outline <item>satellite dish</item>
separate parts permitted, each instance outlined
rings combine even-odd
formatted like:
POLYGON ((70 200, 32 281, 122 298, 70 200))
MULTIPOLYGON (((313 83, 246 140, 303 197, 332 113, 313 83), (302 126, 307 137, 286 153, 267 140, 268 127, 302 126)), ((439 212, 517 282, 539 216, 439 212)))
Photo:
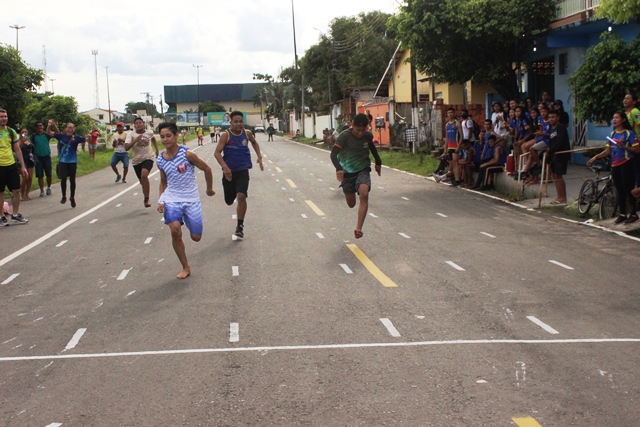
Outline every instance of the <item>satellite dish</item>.
POLYGON ((351 97, 355 100, 359 100, 361 95, 359 90, 358 89, 354 89, 351 94, 351 97))

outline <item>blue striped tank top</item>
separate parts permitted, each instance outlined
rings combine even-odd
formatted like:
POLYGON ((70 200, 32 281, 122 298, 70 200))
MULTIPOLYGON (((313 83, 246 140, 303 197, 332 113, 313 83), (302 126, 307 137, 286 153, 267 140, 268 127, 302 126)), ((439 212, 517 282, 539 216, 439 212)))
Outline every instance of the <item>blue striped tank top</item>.
POLYGON ((165 152, 162 152, 156 161, 158 168, 163 171, 167 179, 167 187, 159 199, 159 203, 174 202, 200 202, 197 184, 195 177, 195 168, 193 164, 189 162, 186 156, 187 146, 179 146, 178 152, 172 159, 168 160, 164 158, 165 152))

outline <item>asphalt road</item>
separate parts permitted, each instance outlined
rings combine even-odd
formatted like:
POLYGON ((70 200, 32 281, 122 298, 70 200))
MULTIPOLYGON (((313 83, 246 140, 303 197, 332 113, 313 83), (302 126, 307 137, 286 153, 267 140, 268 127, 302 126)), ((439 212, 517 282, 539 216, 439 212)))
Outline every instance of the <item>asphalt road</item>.
MULTIPOLYGON (((185 243, 193 274, 184 282, 174 278, 181 268, 171 246, 170 234, 154 207, 146 210, 132 170, 127 184, 114 183, 115 174, 107 169, 78 180, 77 209, 59 203, 59 188, 54 186, 54 195, 24 203, 21 209, 30 224, 0 228, 0 425, 7 426, 497 426, 635 426, 640 415, 640 294, 638 283, 640 242, 517 207, 471 192, 436 184, 424 178, 384 168, 381 177, 374 176, 364 239, 353 239, 357 210, 347 208, 327 152, 276 138, 275 143, 258 134, 265 157, 265 172, 252 169, 244 241, 233 240, 235 208, 224 205, 213 143, 196 150, 214 168, 215 197, 205 197, 203 175, 198 175, 205 219, 203 241, 185 243)), ((152 178, 152 201, 157 200, 157 173, 152 178)))

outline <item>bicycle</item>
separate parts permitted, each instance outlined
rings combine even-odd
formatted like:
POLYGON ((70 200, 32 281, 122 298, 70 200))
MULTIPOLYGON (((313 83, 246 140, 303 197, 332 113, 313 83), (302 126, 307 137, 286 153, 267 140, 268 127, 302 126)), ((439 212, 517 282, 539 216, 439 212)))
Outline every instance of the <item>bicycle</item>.
POLYGON ((607 219, 615 216, 617 209, 617 193, 610 175, 601 178, 599 173, 606 172, 611 170, 608 164, 600 163, 595 163, 589 167, 597 176, 597 180, 589 179, 585 180, 580 190, 578 198, 578 209, 580 213, 587 214, 595 204, 599 204, 598 212, 600 219, 607 219), (601 189, 600 183, 604 183, 601 189))

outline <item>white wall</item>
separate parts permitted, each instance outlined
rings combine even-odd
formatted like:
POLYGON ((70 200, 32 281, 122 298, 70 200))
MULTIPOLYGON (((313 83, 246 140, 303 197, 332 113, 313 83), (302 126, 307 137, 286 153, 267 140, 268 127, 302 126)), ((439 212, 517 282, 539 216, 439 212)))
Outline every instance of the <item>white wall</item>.
POLYGON ((330 115, 326 115, 322 116, 316 116, 316 130, 315 134, 318 139, 322 139, 324 129, 327 128, 327 129, 331 129, 330 120, 330 115))
POLYGON ((305 113, 304 122, 304 136, 307 138, 312 138, 315 133, 316 135, 316 131, 314 127, 313 121, 313 117, 307 117, 305 113))

